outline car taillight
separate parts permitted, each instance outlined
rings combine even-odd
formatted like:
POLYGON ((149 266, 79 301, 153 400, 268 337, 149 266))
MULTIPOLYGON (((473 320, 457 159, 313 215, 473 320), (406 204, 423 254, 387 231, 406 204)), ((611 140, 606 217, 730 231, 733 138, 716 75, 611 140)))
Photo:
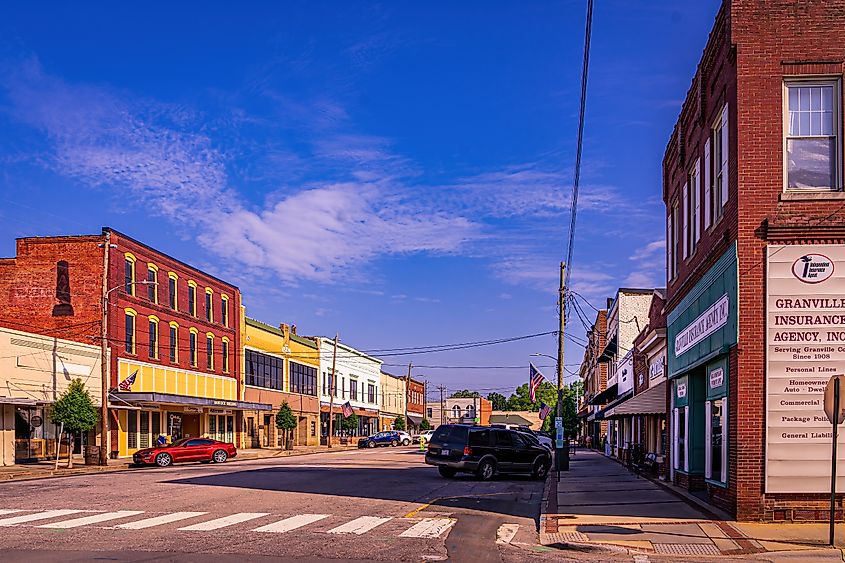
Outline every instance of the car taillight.
POLYGON ((471 447, 467 446, 466 446, 463 451, 463 455, 466 456, 472 455, 472 451, 471 447))

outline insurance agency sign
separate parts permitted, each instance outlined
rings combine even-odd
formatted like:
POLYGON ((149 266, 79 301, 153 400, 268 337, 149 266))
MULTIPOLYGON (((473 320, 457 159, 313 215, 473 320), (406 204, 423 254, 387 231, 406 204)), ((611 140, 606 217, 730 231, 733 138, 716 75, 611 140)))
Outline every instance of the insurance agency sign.
MULTIPOLYGON (((845 374, 845 245, 768 246, 767 301, 767 413, 766 492, 822 493, 830 490, 831 426, 823 410, 825 384, 833 374, 845 374)), ((840 491, 845 487, 845 476, 839 476, 837 486, 840 491)), ((839 461, 845 460, 845 447, 838 449, 839 461)))

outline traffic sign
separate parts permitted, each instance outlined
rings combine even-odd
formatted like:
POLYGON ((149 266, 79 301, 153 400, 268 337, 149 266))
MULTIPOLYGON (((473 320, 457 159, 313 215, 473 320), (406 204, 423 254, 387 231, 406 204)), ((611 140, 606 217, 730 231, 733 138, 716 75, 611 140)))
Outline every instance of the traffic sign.
POLYGON ((563 428, 563 422, 562 417, 555 417, 555 428, 563 428))
POLYGON ((842 424, 845 420, 845 376, 841 375, 833 375, 825 387, 824 406, 824 410, 831 424, 842 424), (839 410, 838 417, 835 417, 835 408, 834 401, 835 387, 834 382, 838 378, 840 382, 838 387, 839 393, 839 399, 838 404, 839 410))

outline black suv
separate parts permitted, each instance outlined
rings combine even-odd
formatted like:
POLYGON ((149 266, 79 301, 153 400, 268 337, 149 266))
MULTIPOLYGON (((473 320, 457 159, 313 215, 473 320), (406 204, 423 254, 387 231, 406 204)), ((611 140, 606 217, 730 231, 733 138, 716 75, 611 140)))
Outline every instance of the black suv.
POLYGON ((437 466, 441 475, 449 478, 460 472, 474 473, 480 480, 489 480, 497 473, 525 473, 539 479, 545 478, 551 465, 551 454, 533 438, 512 430, 460 424, 440 425, 432 436, 425 458, 427 464, 437 466))

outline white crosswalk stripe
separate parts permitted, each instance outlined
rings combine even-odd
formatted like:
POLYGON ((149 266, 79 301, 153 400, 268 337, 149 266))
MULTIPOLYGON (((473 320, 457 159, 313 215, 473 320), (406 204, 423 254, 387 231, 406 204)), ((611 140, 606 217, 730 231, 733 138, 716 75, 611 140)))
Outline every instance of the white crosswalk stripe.
POLYGON ((176 512, 160 516, 153 517, 118 525, 114 528, 136 530, 148 528, 194 517, 202 516, 207 514, 207 512, 176 512))
POLYGON ((144 513, 142 511, 124 510, 120 511, 108 512, 51 523, 38 526, 40 528, 45 528, 66 529, 104 522, 110 520, 114 520, 144 513))
POLYGON ((215 519, 185 527, 178 529, 181 531, 207 531, 214 530, 244 522, 269 515, 271 513, 237 513, 232 515, 215 519))
POLYGON ((456 520, 449 518, 425 518, 399 535, 402 537, 436 538, 453 526, 456 520))
POLYGON ((84 512, 83 510, 78 510, 65 509, 61 510, 50 510, 39 512, 38 513, 0 519, 0 526, 11 526, 38 520, 42 520, 84 512))
POLYGON ((0 515, 4 514, 8 514, 19 513, 23 511, 22 509, 0 509, 0 515))
POLYGON ((384 517, 362 516, 335 528, 328 530, 328 533, 337 534, 353 534, 362 535, 380 525, 393 519, 389 517, 384 517))
POLYGON ((273 523, 252 530, 256 532, 284 533, 307 525, 324 519, 329 517, 329 515, 323 514, 304 514, 296 516, 290 517, 277 522, 273 523))

